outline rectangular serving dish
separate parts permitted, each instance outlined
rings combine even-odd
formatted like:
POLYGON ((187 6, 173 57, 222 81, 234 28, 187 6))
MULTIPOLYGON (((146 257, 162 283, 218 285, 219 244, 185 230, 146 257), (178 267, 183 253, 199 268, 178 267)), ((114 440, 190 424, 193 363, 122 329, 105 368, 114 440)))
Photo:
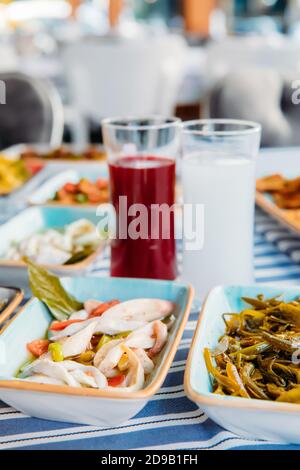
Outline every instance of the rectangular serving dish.
MULTIPOLYGON (((261 152, 258 160, 257 173, 257 178, 262 178, 274 174, 280 174, 287 178, 292 179, 300 176, 299 154, 300 148, 290 148, 288 149, 268 149, 261 152)), ((292 210, 281 209, 274 203, 271 195, 267 193, 263 193, 256 191, 256 204, 273 218, 298 235, 300 234, 300 209, 292 210)))
POLYGON ((3 322, 11 315, 21 302, 23 300, 24 294, 22 290, 18 288, 10 287, 0 287, 0 303, 5 300, 5 304, 3 308, 0 308, 0 321, 3 322))
MULTIPOLYGON (((107 165, 101 164, 96 169, 88 167, 80 170, 71 169, 67 171, 63 171, 53 176, 41 185, 37 190, 32 193, 28 199, 28 203, 31 205, 44 205, 57 207, 63 205, 59 202, 51 201, 55 195, 55 193, 67 183, 78 183, 82 177, 94 182, 100 178, 108 179, 107 165)), ((92 204, 88 203, 82 204, 74 202, 68 206, 77 207, 96 207, 100 203, 92 204)))
MULTIPOLYGON (((0 226, 0 285, 6 286, 17 285, 28 292, 28 278, 26 265, 23 261, 5 260, 3 258, 11 242, 15 241, 18 242, 36 232, 44 229, 53 228, 60 228, 77 220, 83 218, 87 219, 96 225, 100 220, 100 216, 96 214, 96 210, 88 207, 81 208, 73 207, 41 207, 28 208, 4 224, 0 226)), ((98 248, 89 256, 80 262, 70 265, 59 265, 53 264, 43 266, 58 275, 65 276, 76 276, 88 271, 92 264, 99 255, 103 249, 104 242, 100 242, 98 248)))
POLYGON ((101 278, 89 276, 77 278, 63 278, 62 282, 65 288, 78 299, 82 301, 92 298, 106 301, 117 298, 123 301, 135 298, 157 298, 173 301, 177 306, 175 312, 176 320, 170 332, 169 338, 158 359, 158 364, 145 385, 144 389, 134 393, 118 390, 114 391, 76 388, 66 386, 48 385, 19 381, 14 377, 20 367, 28 358, 26 344, 35 339, 44 337, 48 326, 52 319, 45 305, 36 299, 30 300, 3 330, 0 335, 0 339, 6 350, 6 361, 2 361, 0 376, 0 399, 17 409, 31 416, 54 420, 96 425, 100 426, 117 425, 127 420, 138 413, 152 396, 158 391, 166 377, 182 336, 189 314, 193 297, 193 289, 189 286, 166 281, 108 278, 101 278))
POLYGON ((255 297, 259 294, 263 294, 267 297, 272 297, 280 294, 284 294, 284 300, 289 301, 300 296, 300 287, 275 287, 259 285, 249 287, 235 286, 217 287, 210 292, 204 304, 194 336, 187 363, 184 381, 185 391, 189 398, 215 422, 230 431, 245 438, 266 440, 274 442, 293 443, 300 443, 300 404, 294 404, 218 395, 212 393, 211 379, 207 371, 203 355, 204 348, 214 349, 218 342, 219 337, 224 334, 225 326, 222 317, 222 313, 239 312, 246 307, 240 297, 255 297))
POLYGON ((1 223, 11 217, 17 212, 21 210, 26 207, 28 196, 53 173, 47 168, 43 168, 43 169, 33 176, 20 187, 13 191, 7 195, 0 196, 0 223, 1 223))

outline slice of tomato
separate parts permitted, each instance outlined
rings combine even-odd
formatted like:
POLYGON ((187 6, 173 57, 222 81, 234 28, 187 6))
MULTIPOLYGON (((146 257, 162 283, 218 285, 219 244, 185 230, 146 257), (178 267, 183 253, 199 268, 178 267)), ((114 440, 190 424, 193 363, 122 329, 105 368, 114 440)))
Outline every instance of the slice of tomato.
POLYGON ((80 180, 80 181, 78 184, 78 190, 83 193, 87 195, 92 194, 96 191, 95 190, 97 191, 97 189, 94 183, 84 178, 80 180))
POLYGON ((103 189, 107 189, 108 187, 108 180, 102 179, 101 178, 97 180, 96 183, 97 188, 101 190, 103 189))
POLYGON ((107 379, 108 383, 108 386, 112 387, 116 387, 122 384, 125 379, 126 376, 123 374, 110 378, 107 379))
POLYGON ((120 303, 120 301, 118 300, 111 300, 113 301, 103 303, 101 304, 97 307, 90 313, 89 318, 97 317, 102 315, 102 314, 110 308, 120 303))
POLYGON ((41 339, 39 340, 35 340, 30 343, 27 344, 27 348, 30 353, 37 357, 41 357, 40 356, 48 351, 48 347, 50 343, 50 341, 45 339, 41 339))
POLYGON ((74 184, 69 182, 67 183, 63 186, 63 189, 67 192, 72 194, 76 194, 78 190, 77 184, 74 184))
POLYGON ((31 174, 31 175, 35 175, 44 167, 44 163, 43 163, 38 160, 33 159, 31 160, 25 160, 25 164, 27 169, 31 174))
POLYGON ((88 198, 89 202, 94 203, 99 203, 103 200, 101 192, 96 190, 93 194, 92 192, 88 194, 88 198))
POLYGON ((64 199, 64 198, 69 196, 65 189, 63 188, 59 189, 57 192, 57 196, 59 200, 64 199))
POLYGON ((74 319, 75 320, 57 321, 53 321, 49 329, 51 331, 60 331, 64 329, 68 326, 75 323, 79 323, 83 321, 84 320, 74 319))

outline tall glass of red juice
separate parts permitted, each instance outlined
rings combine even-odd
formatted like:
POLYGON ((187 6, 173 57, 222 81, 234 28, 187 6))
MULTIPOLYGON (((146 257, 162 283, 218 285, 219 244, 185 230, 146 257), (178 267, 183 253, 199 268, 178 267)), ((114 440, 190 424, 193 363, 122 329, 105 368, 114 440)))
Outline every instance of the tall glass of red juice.
POLYGON ((111 251, 111 275, 115 277, 131 277, 173 280, 177 275, 174 217, 176 171, 176 161, 180 151, 181 121, 175 118, 164 118, 156 117, 142 119, 105 119, 102 124, 104 142, 108 157, 110 177, 111 199, 116 213, 116 238, 112 240, 111 251))

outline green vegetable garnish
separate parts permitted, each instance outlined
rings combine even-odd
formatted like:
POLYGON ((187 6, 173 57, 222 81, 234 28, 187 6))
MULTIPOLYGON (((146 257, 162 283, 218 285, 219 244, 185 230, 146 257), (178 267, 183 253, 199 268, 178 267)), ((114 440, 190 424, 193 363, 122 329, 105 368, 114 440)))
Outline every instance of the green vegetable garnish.
POLYGON ((23 363, 18 372, 16 375, 17 378, 22 378, 22 375, 24 371, 34 360, 35 359, 31 358, 27 360, 23 363))
POLYGON ((52 359, 55 362, 60 362, 64 360, 63 352, 62 351, 62 347, 60 343, 54 342, 56 343, 51 343, 48 348, 48 351, 51 353, 52 359))
POLYGON ((110 336, 103 334, 97 346, 96 350, 99 351, 102 347, 103 346, 107 343, 111 341, 113 338, 110 336))
POLYGON ((78 361, 82 363, 88 363, 92 361, 95 355, 95 352, 91 350, 89 350, 85 352, 79 355, 81 356, 78 357, 78 361))
POLYGON ((86 194, 80 193, 75 196, 75 198, 76 202, 81 203, 86 203, 88 200, 88 196, 86 194))
POLYGON ((28 266, 29 279, 30 287, 34 296, 36 297, 46 305, 55 319, 60 321, 67 320, 71 314, 82 309, 83 309, 83 304, 75 299, 74 297, 65 291, 58 277, 48 272, 42 267, 37 265, 26 257, 25 261, 28 266))
POLYGON ((79 262, 84 260, 85 259, 93 253, 94 249, 90 247, 86 247, 88 248, 85 248, 72 255, 64 264, 65 265, 71 265, 79 262))
POLYGON ((269 299, 260 294, 255 298, 242 298, 251 308, 244 309, 239 313, 224 314, 225 332, 220 338, 216 348, 212 351, 207 348, 204 351, 204 357, 208 372, 212 379, 213 394, 229 395, 262 400, 276 400, 280 402, 300 403, 300 368, 298 359, 300 347, 300 309, 299 298, 286 302, 278 296, 269 299))
POLYGON ((122 332, 116 335, 114 335, 113 339, 122 339, 127 337, 133 332, 131 331, 124 331, 126 332, 122 332))

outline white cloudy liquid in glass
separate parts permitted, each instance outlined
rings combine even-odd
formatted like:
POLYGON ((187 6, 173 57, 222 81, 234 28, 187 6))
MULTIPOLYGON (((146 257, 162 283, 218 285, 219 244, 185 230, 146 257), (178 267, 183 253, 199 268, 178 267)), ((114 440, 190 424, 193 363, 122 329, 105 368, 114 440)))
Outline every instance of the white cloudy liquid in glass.
POLYGON ((253 240, 255 177, 255 161, 241 157, 218 156, 208 153, 201 155, 194 153, 185 157, 182 168, 183 180, 184 204, 204 204, 204 241, 203 248, 199 250, 187 250, 187 241, 184 241, 183 264, 182 278, 194 285, 197 298, 202 299, 210 289, 220 284, 245 284, 253 282, 253 240))

